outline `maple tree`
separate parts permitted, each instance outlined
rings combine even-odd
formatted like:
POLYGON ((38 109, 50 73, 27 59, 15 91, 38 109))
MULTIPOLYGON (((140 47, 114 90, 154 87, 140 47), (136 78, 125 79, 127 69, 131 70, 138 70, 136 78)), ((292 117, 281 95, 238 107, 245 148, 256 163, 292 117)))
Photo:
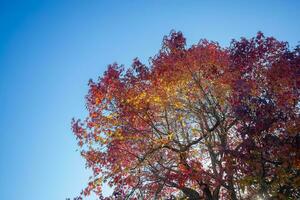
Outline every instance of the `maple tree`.
POLYGON ((202 40, 197 44, 187 48, 185 39, 181 32, 172 32, 164 38, 162 47, 158 54, 151 58, 148 67, 135 58, 131 67, 126 69, 122 65, 112 64, 98 81, 89 81, 89 91, 86 97, 89 115, 84 121, 72 120, 72 127, 81 149, 81 153, 94 173, 92 179, 82 193, 83 196, 95 192, 101 199, 210 199, 248 199, 252 197, 286 199, 300 198, 300 128, 299 117, 300 47, 290 50, 287 43, 278 41, 272 37, 265 37, 260 31, 256 37, 249 39, 233 40, 229 48, 221 48, 218 43, 206 40, 202 40), (105 182, 115 190, 110 197, 102 197, 102 186, 105 182))

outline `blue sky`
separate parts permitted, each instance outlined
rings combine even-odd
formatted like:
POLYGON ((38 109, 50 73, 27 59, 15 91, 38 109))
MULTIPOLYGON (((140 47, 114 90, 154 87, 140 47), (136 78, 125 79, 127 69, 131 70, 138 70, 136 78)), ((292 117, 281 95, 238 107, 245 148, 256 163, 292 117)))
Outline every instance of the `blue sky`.
POLYGON ((268 36, 272 35, 281 40, 288 41, 292 47, 296 45, 300 39, 300 1, 285 1, 281 0, 259 1, 166 1, 123 1, 69 0, 29 1, 0 0, 0 137, 0 198, 7 200, 50 200, 63 199, 74 196, 80 192, 87 182, 90 172, 85 169, 84 161, 77 150, 75 138, 70 131, 70 122, 72 117, 83 118, 86 114, 84 97, 87 92, 87 83, 90 78, 96 78, 103 73, 107 65, 116 61, 128 66, 134 57, 138 57, 147 62, 148 57, 153 56, 160 47, 163 36, 169 33, 171 29, 181 30, 187 38, 188 44, 196 43, 202 38, 218 41, 222 46, 226 46, 234 38, 254 36, 257 31, 262 31, 268 36))

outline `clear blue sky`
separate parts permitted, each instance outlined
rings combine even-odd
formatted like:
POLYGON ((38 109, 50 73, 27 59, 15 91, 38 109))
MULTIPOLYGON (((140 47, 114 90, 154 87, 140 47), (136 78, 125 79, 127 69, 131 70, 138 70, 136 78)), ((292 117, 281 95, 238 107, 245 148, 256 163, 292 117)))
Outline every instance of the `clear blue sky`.
POLYGON ((286 40, 294 47, 300 39, 300 1, 271 0, 267 1, 177 1, 172 0, 152 1, 121 1, 71 0, 26 1, 0 0, 0 137, 0 199, 7 200, 57 200, 75 196, 87 183, 90 172, 85 170, 84 162, 77 151, 76 141, 70 130, 70 122, 72 117, 82 117, 86 115, 84 97, 87 92, 87 83, 90 78, 95 78, 102 74, 108 64, 116 61, 127 66, 136 55, 146 62, 149 56, 153 56, 160 47, 163 36, 169 33, 171 29, 180 30, 186 35, 189 44, 195 43, 201 38, 219 41, 222 46, 228 45, 231 39, 243 36, 250 37, 260 30, 281 40, 286 40))

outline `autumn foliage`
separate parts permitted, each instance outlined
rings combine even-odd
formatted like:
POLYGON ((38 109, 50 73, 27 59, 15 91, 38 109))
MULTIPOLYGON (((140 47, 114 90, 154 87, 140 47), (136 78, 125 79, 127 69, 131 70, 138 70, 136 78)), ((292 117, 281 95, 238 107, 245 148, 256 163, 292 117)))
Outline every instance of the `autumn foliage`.
POLYGON ((145 65, 136 58, 128 69, 116 64, 109 65, 107 70, 99 80, 89 82, 89 91, 86 97, 89 115, 84 121, 73 120, 72 125, 73 131, 78 140, 82 156, 86 159, 87 165, 94 173, 93 178, 81 195, 88 195, 93 191, 102 199, 102 187, 104 183, 110 185, 114 190, 113 194, 106 199, 225 199, 250 199, 254 198, 275 199, 300 199, 300 123, 299 119, 300 48, 290 50, 287 43, 278 41, 272 37, 266 37, 260 32, 252 39, 233 40, 229 48, 221 48, 218 43, 204 40, 190 47, 186 47, 186 41, 181 32, 171 32, 171 34, 163 39, 162 49, 150 61, 150 65, 145 65))

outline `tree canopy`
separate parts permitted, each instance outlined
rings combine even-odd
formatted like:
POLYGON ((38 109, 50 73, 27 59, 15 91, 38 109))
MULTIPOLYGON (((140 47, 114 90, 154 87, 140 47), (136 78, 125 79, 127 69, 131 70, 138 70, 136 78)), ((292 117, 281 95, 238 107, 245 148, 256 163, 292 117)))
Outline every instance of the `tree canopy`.
POLYGON ((228 48, 222 48, 218 43, 202 39, 198 44, 187 47, 186 40, 181 32, 172 31, 169 36, 164 37, 161 49, 150 61, 148 65, 144 64, 138 59, 134 59, 131 67, 126 68, 116 63, 108 66, 107 71, 96 81, 89 81, 89 91, 86 97, 86 104, 89 114, 85 120, 72 120, 72 128, 87 164, 95 172, 87 187, 82 192, 82 196, 95 192, 101 199, 186 199, 194 200, 233 199, 231 200, 256 198, 273 199, 300 199, 300 123, 299 119, 300 47, 290 50, 288 43, 279 41, 272 37, 265 37, 260 31, 255 37, 248 39, 233 40, 228 48), (102 187, 104 183, 110 185, 114 191, 110 197, 102 197, 102 187))

